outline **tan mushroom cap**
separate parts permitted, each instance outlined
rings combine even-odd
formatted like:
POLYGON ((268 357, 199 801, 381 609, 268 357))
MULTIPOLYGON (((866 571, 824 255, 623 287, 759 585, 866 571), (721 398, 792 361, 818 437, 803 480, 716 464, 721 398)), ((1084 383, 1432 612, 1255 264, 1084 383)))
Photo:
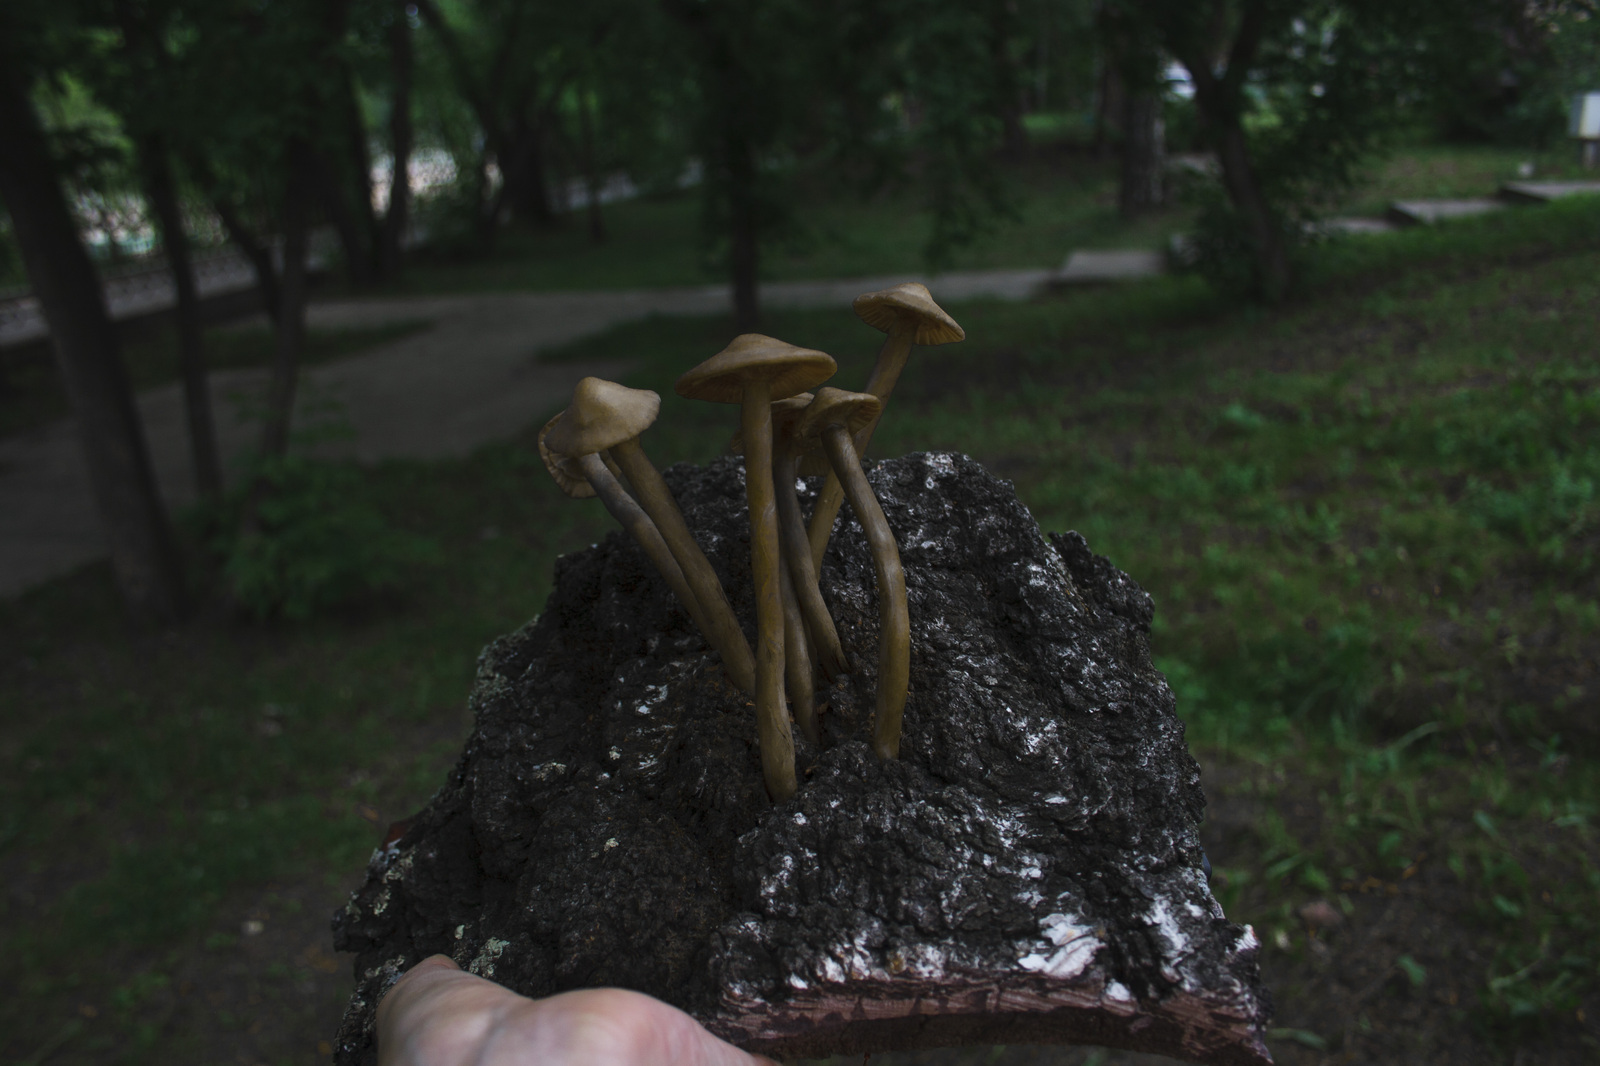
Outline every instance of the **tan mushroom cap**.
POLYGON ((741 334, 722 351, 682 375, 675 384, 676 393, 685 398, 732 404, 742 404, 746 382, 765 379, 769 382, 770 398, 774 400, 786 398, 815 387, 832 376, 838 370, 835 360, 824 352, 801 348, 761 334, 741 334))
POLYGON ((814 400, 804 413, 795 430, 796 437, 802 448, 817 440, 826 426, 839 423, 853 436, 877 417, 882 410, 882 400, 869 393, 850 392, 830 387, 824 387, 818 391, 814 400))
MULTIPOLYGON (((814 398, 813 394, 808 392, 801 393, 773 402, 771 407, 774 437, 780 436, 791 431, 801 414, 814 398)), ((732 454, 743 454, 743 436, 741 430, 735 432, 730 441, 729 449, 732 454)))
MULTIPOLYGON (((562 412, 547 422, 538 435, 538 448, 540 456, 547 470, 565 494, 574 499, 586 499, 595 497, 596 492, 578 468, 576 458, 557 454, 548 447, 546 437, 565 412, 562 412)), ((623 474, 608 454, 602 454, 603 461, 612 474, 620 479, 623 474)))
POLYGON ((964 329, 932 299, 927 288, 919 283, 909 282, 887 289, 858 296, 853 303, 854 311, 863 321, 886 333, 891 332, 897 323, 916 322, 914 343, 923 346, 937 345, 965 339, 964 329))
POLYGON ((571 404, 547 430, 545 445, 553 452, 563 456, 575 457, 605 450, 642 434, 658 417, 661 397, 653 391, 634 389, 596 377, 586 377, 579 382, 574 391, 571 404))

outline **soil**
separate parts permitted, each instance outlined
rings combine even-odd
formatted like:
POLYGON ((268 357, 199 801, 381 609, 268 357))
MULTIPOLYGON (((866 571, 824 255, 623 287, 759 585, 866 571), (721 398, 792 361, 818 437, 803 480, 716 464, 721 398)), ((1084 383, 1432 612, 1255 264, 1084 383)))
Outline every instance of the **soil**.
MULTIPOLYGON (((532 997, 601 984, 634 988, 683 1007, 731 1042, 780 1057, 971 1044, 1083 1042, 1165 1052, 1196 1062, 1267 1062, 1255 935, 1227 921, 1208 889, 1197 829, 1205 803, 1169 689, 1149 660, 1150 597, 1073 534, 1045 539, 1009 486, 963 456, 921 454, 877 464, 868 475, 900 540, 913 628, 911 687, 899 760, 878 761, 866 744, 875 697, 877 616, 872 565, 859 524, 843 521, 825 564, 823 586, 854 669, 829 687, 821 745, 796 744, 802 787, 787 803, 768 803, 761 780, 753 714, 635 546, 619 534, 557 562, 556 586, 541 618, 485 650, 471 702, 477 726, 448 782, 427 809, 374 854, 365 885, 335 919, 336 945, 355 954, 357 988, 334 1052, 338 1063, 373 1063, 372 1009, 385 988, 412 963, 437 952, 532 997)), ((669 470, 666 477, 741 617, 752 617, 742 465, 732 458, 669 470)))

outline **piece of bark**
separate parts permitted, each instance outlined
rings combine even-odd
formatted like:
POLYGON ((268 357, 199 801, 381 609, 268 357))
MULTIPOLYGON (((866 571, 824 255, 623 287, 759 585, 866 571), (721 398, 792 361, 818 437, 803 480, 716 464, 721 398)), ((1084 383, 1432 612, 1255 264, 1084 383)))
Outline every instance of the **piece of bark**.
MULTIPOLYGON (((1270 1062, 1262 1037, 1268 1011, 1252 933, 1228 922, 1207 887, 1196 829, 1205 804, 1170 690, 1149 659, 1150 597, 1072 533, 1047 541, 1009 487, 963 456, 922 454, 877 464, 868 474, 900 543, 912 621, 912 669, 900 759, 883 763, 869 752, 878 624, 871 562, 860 526, 848 519, 831 548, 821 585, 857 670, 832 684, 819 747, 796 741, 802 783, 792 800, 775 806, 764 798, 753 712, 633 545, 618 536, 557 561, 556 584, 542 617, 485 649, 471 700, 477 726, 448 782, 405 833, 374 854, 365 884, 334 920, 338 947, 356 953, 356 989, 335 1049, 338 1064, 374 1063, 371 1027, 376 1000, 404 969, 436 951, 531 997, 604 984, 638 989, 686 1009, 727 1040, 777 1058, 982 1043, 1085 1043, 1152 1051, 1207 1064, 1270 1062)), ((666 476, 742 619, 752 617, 741 465, 727 458, 703 468, 675 466, 666 476)))

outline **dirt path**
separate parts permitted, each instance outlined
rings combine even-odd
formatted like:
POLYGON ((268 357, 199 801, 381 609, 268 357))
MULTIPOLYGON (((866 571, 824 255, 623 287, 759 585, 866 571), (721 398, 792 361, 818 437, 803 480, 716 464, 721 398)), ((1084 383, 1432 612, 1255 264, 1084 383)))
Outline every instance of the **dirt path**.
MULTIPOLYGON (((631 367, 626 361, 547 364, 538 359, 542 352, 647 314, 715 314, 731 307, 726 287, 702 287, 652 290, 363 299, 315 304, 308 315, 311 327, 367 326, 425 319, 433 328, 344 360, 304 372, 296 427, 340 421, 353 432, 342 442, 320 447, 368 462, 389 458, 438 458, 464 455, 484 444, 504 438, 557 408, 584 375, 619 377, 631 367)), ((64 420, 0 441, 0 597, 9 597, 104 556, 106 549, 81 459, 74 422, 64 420)), ((159 483, 169 504, 181 505, 193 499, 180 389, 175 383, 139 394, 138 401, 159 483)), ((224 456, 235 456, 253 440, 254 423, 247 414, 265 379, 262 370, 214 374, 212 384, 224 456)), ((1051 271, 1033 270, 951 274, 926 280, 940 300, 1028 298, 1049 280, 1051 271)), ((897 277, 770 284, 761 293, 768 308, 846 306, 855 295, 907 280, 897 277)))

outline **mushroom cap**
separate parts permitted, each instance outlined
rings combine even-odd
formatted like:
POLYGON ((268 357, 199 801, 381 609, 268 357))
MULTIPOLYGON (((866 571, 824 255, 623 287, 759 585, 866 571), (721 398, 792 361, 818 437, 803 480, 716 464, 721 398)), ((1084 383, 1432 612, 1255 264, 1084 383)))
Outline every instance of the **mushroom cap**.
MULTIPOLYGON (((548 421, 538 434, 538 448, 540 456, 547 470, 565 494, 574 499, 586 499, 596 497, 596 492, 578 467, 576 459, 553 452, 548 446, 546 438, 565 411, 548 421)), ((613 475, 620 479, 622 475, 620 469, 608 454, 602 454, 602 460, 613 475)))
POLYGON ((813 401, 806 410, 795 430, 796 437, 803 448, 817 441, 825 427, 836 424, 841 425, 853 436, 873 421, 882 410, 882 400, 869 393, 849 392, 828 386, 818 390, 813 401))
POLYGON ((771 400, 783 399, 817 386, 834 374, 837 366, 833 358, 823 352, 801 348, 761 334, 741 334, 722 351, 682 375, 675 384, 675 392, 684 398, 734 404, 742 403, 746 382, 765 379, 769 382, 771 400))
MULTIPOLYGON (((771 407, 774 438, 779 438, 792 431, 801 414, 814 398, 811 392, 802 392, 795 395, 773 402, 771 407)), ((742 430, 735 432, 730 441, 730 453, 735 454, 743 454, 743 437, 742 430)))
POLYGON ((575 457, 601 451, 638 436, 657 419, 661 398, 654 391, 634 389, 596 377, 584 377, 574 390, 571 404, 548 429, 544 444, 553 452, 563 456, 575 457))
POLYGON ((936 345, 965 339, 964 330, 932 298, 927 288, 919 283, 909 282, 887 289, 858 296, 853 303, 854 311, 863 321, 888 334, 898 324, 915 323, 914 343, 923 346, 936 345))

